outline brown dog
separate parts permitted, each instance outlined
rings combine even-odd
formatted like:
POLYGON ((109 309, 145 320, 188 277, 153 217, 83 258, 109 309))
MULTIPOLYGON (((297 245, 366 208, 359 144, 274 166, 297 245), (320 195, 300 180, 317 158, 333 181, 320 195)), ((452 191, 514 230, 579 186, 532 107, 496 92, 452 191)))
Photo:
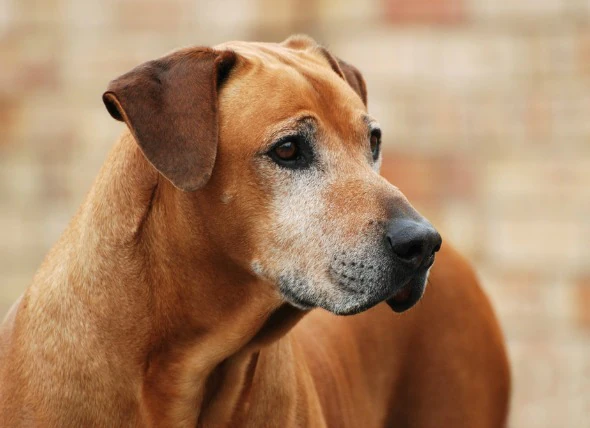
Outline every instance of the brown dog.
POLYGON ((509 393, 509 373, 503 342, 495 317, 468 264, 446 244, 439 253, 422 303, 404 315, 395 315, 419 301, 441 240, 434 228, 412 208, 400 191, 379 176, 380 134, 378 123, 366 113, 366 89, 360 73, 306 37, 294 37, 281 44, 227 43, 214 49, 190 48, 144 64, 112 82, 103 98, 109 113, 129 127, 107 160, 89 196, 56 246, 51 250, 30 287, 0 328, 0 427, 193 427, 197 426, 332 427, 499 427, 505 424, 509 393))

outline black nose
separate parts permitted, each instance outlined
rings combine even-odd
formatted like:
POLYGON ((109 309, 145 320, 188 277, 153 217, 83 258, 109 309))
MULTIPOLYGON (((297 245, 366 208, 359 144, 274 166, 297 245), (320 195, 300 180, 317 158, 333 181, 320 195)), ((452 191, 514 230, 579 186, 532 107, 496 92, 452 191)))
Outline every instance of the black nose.
POLYGON ((409 219, 395 219, 390 222, 387 233, 387 239, 395 256, 402 262, 408 266, 415 269, 432 262, 434 253, 439 250, 442 242, 441 236, 428 221, 424 220, 420 221, 409 219))

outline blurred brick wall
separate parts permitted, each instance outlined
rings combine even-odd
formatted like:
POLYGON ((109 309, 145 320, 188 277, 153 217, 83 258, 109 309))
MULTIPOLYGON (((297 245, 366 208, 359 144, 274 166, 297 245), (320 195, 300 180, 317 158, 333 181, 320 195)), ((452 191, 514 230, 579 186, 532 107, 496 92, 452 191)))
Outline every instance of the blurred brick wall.
POLYGON ((511 422, 512 428, 583 426, 590 422, 590 169, 590 2, 583 0, 306 0, 279 2, 272 0, 226 1, 150 0, 0 0, 0 267, 0 317, 27 285, 47 250, 57 238, 83 198, 121 127, 105 113, 100 96, 109 80, 141 62, 190 43, 210 45, 230 39, 281 40, 292 32, 308 32, 362 70, 368 83, 371 112, 383 125, 386 150, 384 172, 475 264, 496 307, 506 334, 514 369, 515 386, 511 422))

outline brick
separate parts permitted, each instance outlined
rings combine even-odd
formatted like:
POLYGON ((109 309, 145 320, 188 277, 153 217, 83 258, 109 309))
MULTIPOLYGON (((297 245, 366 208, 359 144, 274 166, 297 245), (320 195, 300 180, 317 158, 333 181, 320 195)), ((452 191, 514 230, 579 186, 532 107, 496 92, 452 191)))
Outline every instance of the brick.
POLYGON ((563 220, 544 220, 535 217, 528 219, 517 220, 507 219, 490 219, 487 228, 484 240, 484 246, 487 258, 497 266, 514 269, 520 268, 533 269, 539 269, 545 272, 552 272, 557 265, 562 270, 569 272, 582 268, 590 256, 583 226, 574 222, 563 220))
POLYGON ((575 83, 567 82, 563 82, 557 87, 552 88, 550 103, 553 125, 553 138, 557 139, 565 137, 577 137, 588 138, 590 135, 590 122, 588 118, 590 114, 590 97, 588 97, 586 91, 590 90, 590 85, 582 80, 579 80, 575 83))
MULTIPOLYGON (((37 174, 38 168, 31 162, 31 158, 22 154, 22 149, 16 154, 17 150, 10 146, 10 151, 6 150, 0 158, 0 190, 0 204, 6 205, 6 210, 3 209, 0 213, 0 225, 6 216, 12 215, 8 208, 11 206, 17 209, 22 209, 26 201, 33 198, 33 195, 37 194, 40 185, 40 181, 37 174)), ((11 217, 10 221, 15 221, 11 217)), ((1 226, 0 230, 5 230, 1 226)), ((2 226, 8 226, 6 223, 2 226)))
POLYGON ((573 312, 575 319, 579 326, 588 331, 590 331, 590 274, 578 278, 575 283, 575 295, 573 312))
MULTIPOLYGON (((63 10, 65 11, 64 15, 68 17, 69 24, 76 27, 82 24, 87 29, 92 28, 96 31, 103 32, 105 27, 108 27, 111 23, 113 19, 113 8, 109 7, 111 2, 89 2, 74 0, 61 0, 63 10)), ((79 29, 74 30, 79 33, 79 29)))
POLYGON ((475 172, 473 162, 468 158, 457 156, 426 156, 389 150, 384 153, 381 174, 402 190, 410 197, 422 201, 439 201, 451 196, 456 200, 471 200, 475 195, 475 172))
POLYGON ((421 201, 432 200, 436 195, 436 187, 440 174, 438 162, 419 157, 397 152, 384 153, 381 170, 381 174, 392 183, 405 193, 408 198, 421 201))
POLYGON ((490 297, 503 324, 508 339, 525 341, 544 340, 550 341, 562 339, 577 340, 576 322, 572 317, 571 305, 575 298, 575 290, 573 284, 565 277, 559 273, 548 274, 533 268, 524 266, 517 268, 500 270, 486 262, 484 266, 480 265, 478 270, 484 288, 490 297))
POLYGON ((353 19, 358 22, 367 20, 378 19, 380 12, 381 0, 370 0, 361 2, 353 0, 319 0, 308 2, 313 9, 315 3, 317 6, 320 19, 328 21, 332 20, 353 19))
POLYGON ((432 76, 439 65, 438 43, 422 31, 410 28, 406 31, 393 31, 379 26, 371 27, 352 38, 342 37, 331 42, 330 47, 332 51, 337 52, 339 56, 356 65, 365 73, 369 84, 380 78, 386 80, 390 84, 394 82, 415 82, 427 76, 432 76))
POLYGON ((545 93, 535 92, 525 99, 526 104, 524 116, 524 120, 526 125, 527 137, 534 140, 544 140, 551 136, 553 128, 552 123, 554 119, 552 113, 551 102, 549 98, 545 93))
POLYGON ((515 19, 519 19, 526 22, 541 18, 545 18, 550 19, 556 17, 560 17, 568 11, 569 0, 545 0, 541 2, 534 0, 520 0, 517 2, 510 0, 498 0, 494 1, 486 0, 470 0, 470 10, 473 18, 477 20, 496 19, 502 19, 506 20, 515 19))
POLYGON ((0 218, 0 230, 2 230, 2 238, 1 247, 7 250, 14 248, 20 248, 24 247, 27 239, 25 221, 18 215, 18 211, 10 208, 5 201, 2 206, 3 210, 2 209, 3 214, 0 218))
POLYGON ((115 24, 121 27, 132 31, 157 29, 161 31, 171 31, 181 25, 187 16, 188 7, 189 5, 181 0, 173 0, 165 2, 150 0, 146 1, 132 0, 119 1, 114 3, 113 13, 115 24))
POLYGON ((9 28, 13 25, 14 21, 14 6, 13 1, 9 0, 4 1, 0 2, 0 35, 9 30, 9 28))
POLYGON ((59 31, 51 31, 43 27, 28 24, 11 29, 0 41, 0 58, 2 62, 12 64, 12 66, 3 68, 0 74, 0 93, 18 97, 28 94, 54 90, 59 86, 58 72, 59 56, 62 46, 59 31))
POLYGON ((544 428, 551 428, 559 426, 578 426, 584 422, 590 409, 590 363, 587 357, 590 347, 589 342, 561 341, 557 347, 547 340, 540 339, 532 342, 510 342, 510 358, 513 365, 513 393, 509 426, 518 427, 522 426, 544 428))
MULTIPOLYGON (((590 196, 590 190, 587 185, 590 181, 590 159, 583 156, 576 158, 569 155, 560 155, 544 156, 540 153, 521 152, 515 151, 519 155, 496 160, 488 160, 483 171, 484 178, 482 182, 484 192, 490 199, 490 209, 495 210, 499 203, 506 201, 506 205, 523 202, 532 206, 535 210, 543 208, 549 213, 553 210, 563 216, 572 215, 578 210, 587 211, 590 207, 587 202, 590 196), (547 203, 546 196, 549 192, 560 196, 560 204, 554 204, 547 203)), ((543 217, 544 211, 525 211, 523 218, 533 215, 543 217)))
POLYGON ((57 22, 64 18, 64 11, 61 0, 45 0, 41 2, 34 0, 18 0, 13 3, 15 21, 21 21, 38 23, 57 22))
MULTIPOLYGON (((582 73, 586 75, 590 72, 590 31, 586 30, 585 31, 581 31, 577 34, 576 43, 576 53, 575 51, 577 69, 582 73)), ((590 14, 590 2, 587 9, 590 14)))
POLYGON ((469 257, 478 257, 481 250, 481 245, 479 241, 482 235, 477 206, 471 202, 467 202, 453 201, 453 203, 441 203, 440 213, 438 212, 430 219, 441 233, 444 240, 448 240, 459 250, 465 255, 469 257))
POLYGON ((570 76, 576 71, 576 45, 574 35, 571 31, 562 31, 555 34, 550 34, 537 37, 533 39, 532 52, 531 58, 533 59, 533 71, 538 73, 551 75, 558 74, 570 76))
POLYGON ((0 124, 2 124, 2 138, 0 138, 0 148, 4 145, 9 144, 14 141, 14 128, 15 128, 20 110, 20 101, 15 97, 0 95, 0 124))
POLYGON ((460 23, 466 17, 465 4, 463 0, 383 0, 385 3, 385 12, 387 17, 391 22, 398 23, 414 23, 418 22, 423 23, 450 24, 460 23))

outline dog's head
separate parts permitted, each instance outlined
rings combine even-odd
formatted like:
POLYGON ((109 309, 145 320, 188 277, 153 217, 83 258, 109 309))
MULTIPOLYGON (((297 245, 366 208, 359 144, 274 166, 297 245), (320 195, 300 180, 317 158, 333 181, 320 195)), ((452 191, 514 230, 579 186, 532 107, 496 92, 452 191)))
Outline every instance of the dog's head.
POLYGON ((209 220, 210 240, 232 261, 259 277, 277 286, 285 300, 302 309, 321 307, 338 314, 356 314, 386 299, 395 311, 403 311, 414 305, 423 294, 428 273, 441 242, 439 234, 410 204, 401 192, 378 174, 381 161, 381 131, 378 122, 366 112, 367 95, 363 78, 356 68, 334 57, 325 49, 307 37, 293 37, 280 44, 231 42, 213 49, 195 48, 181 50, 141 66, 113 81, 103 98, 112 117, 126 122, 146 157, 158 171, 180 190, 193 193, 195 211, 209 220))

